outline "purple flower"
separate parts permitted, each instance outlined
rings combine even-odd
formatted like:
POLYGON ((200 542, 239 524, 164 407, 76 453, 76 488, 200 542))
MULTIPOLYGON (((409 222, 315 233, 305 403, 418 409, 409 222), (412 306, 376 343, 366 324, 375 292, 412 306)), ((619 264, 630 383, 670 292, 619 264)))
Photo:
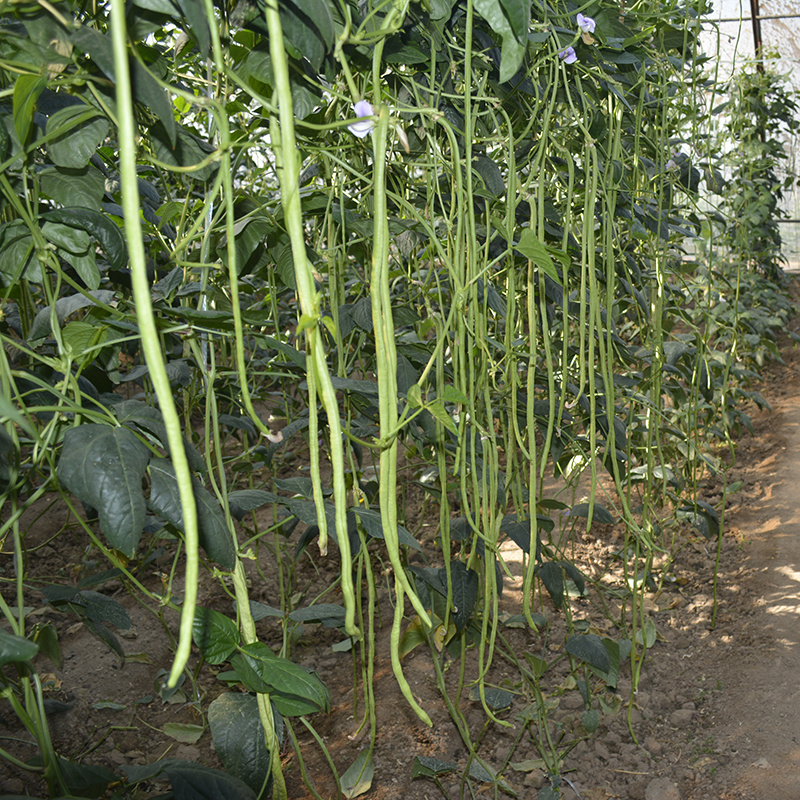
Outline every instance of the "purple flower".
POLYGON ((593 18, 586 16, 579 12, 576 17, 576 21, 579 29, 584 33, 594 33, 597 24, 593 18))
POLYGON ((558 55, 566 64, 572 64, 576 62, 577 58, 576 52, 572 46, 568 46, 568 47, 560 51, 558 55))
POLYGON ((371 117, 375 114, 372 106, 367 100, 359 100, 353 107, 355 115, 360 120, 348 125, 348 130, 354 135, 359 138, 363 138, 370 134, 375 126, 375 122, 371 119, 361 119, 371 117))

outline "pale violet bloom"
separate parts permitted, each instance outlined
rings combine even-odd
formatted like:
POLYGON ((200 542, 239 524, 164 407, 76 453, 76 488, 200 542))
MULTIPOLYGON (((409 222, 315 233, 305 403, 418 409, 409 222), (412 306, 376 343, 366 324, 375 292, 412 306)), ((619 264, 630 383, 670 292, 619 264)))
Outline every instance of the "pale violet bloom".
POLYGON ((593 18, 586 16, 579 12, 576 17, 576 21, 579 29, 584 33, 594 33, 597 24, 593 18))
POLYGON ((568 46, 568 47, 560 51, 558 55, 566 64, 572 64, 576 62, 577 58, 576 52, 572 46, 568 46))
POLYGON ((372 106, 367 100, 359 100, 353 107, 355 115, 359 120, 348 125, 348 130, 354 135, 359 138, 363 138, 370 134, 376 125, 373 119, 365 119, 374 116, 374 111, 372 106))

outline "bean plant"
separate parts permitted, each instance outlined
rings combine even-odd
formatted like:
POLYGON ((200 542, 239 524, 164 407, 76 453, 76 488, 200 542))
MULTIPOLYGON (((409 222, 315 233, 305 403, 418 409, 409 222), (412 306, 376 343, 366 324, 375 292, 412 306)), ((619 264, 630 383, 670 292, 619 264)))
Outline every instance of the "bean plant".
MULTIPOLYGON (((532 3, 528 0, 139 0, 101 4, 64 0, 0 5, 0 478, 3 556, 0 644, 2 694, 41 757, 29 763, 2 749, 0 756, 41 776, 51 797, 77 795, 89 771, 106 789, 121 776, 68 761, 51 743, 35 655, 61 659, 56 629, 27 618, 33 588, 52 606, 77 614, 104 645, 123 653, 113 629, 131 624, 125 606, 95 590, 113 576, 153 612, 175 644, 167 691, 208 665, 226 665, 229 688, 201 701, 225 773, 170 759, 126 771, 128 786, 162 775, 176 794, 208 780, 220 797, 287 797, 280 749, 293 746, 310 793, 319 797, 296 736, 331 706, 324 679, 293 660, 291 631, 298 622, 334 627, 354 653, 356 698, 370 744, 336 781, 349 798, 380 780, 371 756, 378 736, 373 678, 376 659, 387 659, 405 699, 424 723, 431 723, 404 676, 403 659, 414 647, 426 647, 442 698, 473 760, 463 779, 511 792, 506 776, 482 759, 460 703, 469 661, 477 677, 471 686, 489 721, 503 726, 504 700, 485 678, 497 658, 514 663, 527 704, 521 730, 537 740, 557 797, 562 757, 547 728, 548 662, 521 658, 507 645, 498 601, 509 572, 499 547, 509 540, 523 553, 522 603, 514 623, 544 637, 549 613, 567 621, 563 657, 585 699, 585 730, 595 730, 603 692, 628 668, 634 691, 655 633, 643 601, 654 582, 664 581, 679 526, 720 545, 724 510, 702 498, 701 480, 725 473, 735 434, 750 423, 741 401, 764 402, 752 385, 791 312, 771 248, 766 261, 689 255, 688 243, 726 219, 741 219, 744 194, 708 213, 723 157, 705 145, 709 117, 724 90, 709 77, 698 40, 705 0, 532 3), (77 584, 41 585, 28 573, 25 513, 55 497, 107 568, 77 584), (574 536, 613 524, 622 532, 624 579, 612 635, 600 636, 573 622, 572 598, 611 591, 575 558, 574 536), (295 583, 299 558, 339 565, 336 584, 303 606, 295 583), (413 486, 435 535, 412 523, 404 499, 413 486), (260 640, 256 622, 273 617, 279 624, 280 644, 260 640), (269 574, 275 606, 253 600, 252 584, 269 574), (197 605, 199 581, 219 587, 219 606, 197 605), (157 589, 146 577, 153 558, 170 562, 157 589), (389 653, 376 652, 380 625, 391 626, 389 653), (457 694, 446 685, 445 670, 459 663, 457 694), (378 602, 387 575, 391 604, 378 602)), ((435 780, 456 766, 421 758, 414 775, 435 780)), ((728 226, 733 251, 743 245, 737 228, 728 226)))

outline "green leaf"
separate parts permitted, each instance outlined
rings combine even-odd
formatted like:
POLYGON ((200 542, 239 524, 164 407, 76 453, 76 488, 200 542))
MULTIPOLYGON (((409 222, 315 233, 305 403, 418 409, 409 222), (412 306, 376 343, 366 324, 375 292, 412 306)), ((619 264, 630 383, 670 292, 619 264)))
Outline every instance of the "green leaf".
POLYGON ((568 653, 603 672, 608 672, 611 665, 608 652, 600 637, 594 634, 573 635, 566 643, 566 649, 568 653))
POLYGON ((512 78, 520 68, 526 51, 527 41, 526 37, 522 42, 518 41, 514 31, 501 5, 500 0, 474 0, 474 8, 488 23, 494 32, 502 38, 501 59, 499 80, 501 84, 512 78))
POLYGON ((80 169, 72 169, 61 167, 46 167, 39 172, 39 177, 42 193, 61 205, 67 207, 79 206, 97 211, 102 211, 102 201, 105 191, 105 179, 102 172, 90 164, 80 169))
POLYGON ((344 797, 349 800, 366 793, 370 789, 374 775, 374 762, 370 748, 364 748, 352 764, 340 778, 340 789, 344 797))
POLYGON ((196 1, 198 0, 176 0, 179 7, 185 20, 188 24, 184 26, 185 30, 195 38, 200 52, 204 57, 209 57, 211 48, 211 36, 208 21, 205 14, 203 4, 196 1))
POLYGON ((33 642, 27 639, 7 632, 0 627, 0 666, 10 663, 16 663, 29 661, 36 656, 39 651, 39 646, 33 642))
POLYGON ((501 0, 502 7, 505 11, 515 36, 518 42, 523 45, 527 45, 527 40, 528 30, 530 26, 530 12, 531 0, 501 0))
POLYGON ((519 242, 515 245, 515 249, 528 259, 555 281, 561 285, 563 279, 557 270, 554 262, 547 248, 531 228, 525 228, 522 232, 520 236, 519 242))
POLYGON ((36 623, 31 631, 30 635, 32 640, 38 647, 40 652, 47 656, 57 668, 61 669, 63 660, 62 653, 58 639, 58 634, 54 625, 49 623, 36 623))
POLYGON ((189 723, 167 722, 162 729, 163 733, 181 743, 188 744, 194 744, 198 742, 205 730, 203 726, 189 723))
POLYGON ((601 719, 601 715, 597 709, 589 709, 583 712, 582 719, 584 726, 589 733, 594 733, 599 726, 601 719))
POLYGON ((193 640, 207 662, 213 665, 220 664, 227 660, 236 648, 240 639, 238 627, 234 621, 220 612, 199 606, 195 613, 192 631, 193 640))
POLYGON ((542 564, 536 569, 535 573, 541 580, 551 597, 556 608, 560 608, 563 602, 564 588, 564 584, 562 568, 560 564, 548 561, 542 564))
POLYGON ((121 229, 106 215, 90 209, 78 207, 69 207, 46 212, 40 215, 40 219, 60 223, 84 230, 98 241, 108 257, 111 269, 119 269, 127 263, 127 246, 121 229))
POLYGON ((95 109, 87 105, 73 105, 59 110, 50 117, 47 122, 46 132, 49 138, 47 149, 52 162, 58 166, 77 169, 85 167, 107 135, 110 127, 110 122, 95 109))
MULTIPOLYGON (((108 304, 114 300, 115 295, 113 291, 105 290, 97 290, 82 294, 77 294, 62 298, 56 301, 55 307, 57 322, 62 325, 67 318, 82 308, 96 305, 95 301, 108 304)), ((29 344, 33 345, 51 333, 51 318, 50 308, 46 307, 38 312, 32 324, 28 339, 29 344)))
POLYGON ((215 149, 182 127, 178 128, 177 133, 173 135, 161 124, 157 124, 150 131, 150 135, 156 155, 159 159, 169 165, 184 168, 191 168, 187 174, 200 181, 207 181, 212 179, 218 168, 218 163, 208 163, 201 165, 215 149))
MULTIPOLYGON (((473 612, 477 598, 479 581, 477 572, 467 568, 460 560, 453 560, 450 565, 451 578, 452 582, 453 616, 453 621, 458 631, 464 630, 473 612)), ((446 571, 444 567, 440 570, 442 582, 446 584, 446 571)))
POLYGON ((151 452, 130 430, 121 427, 115 428, 97 424, 83 424, 66 432, 61 456, 57 468, 57 475, 62 484, 79 499, 98 511, 101 529, 112 546, 130 556, 134 556, 144 525, 146 508, 142 490, 142 483, 151 452))
POLYGON ((185 761, 171 760, 162 763, 162 770, 168 777, 171 783, 174 800, 244 800, 257 800, 257 795, 247 784, 235 777, 197 763, 185 761))
POLYGON ((30 282, 41 283, 43 276, 41 266, 35 255, 35 250, 33 240, 26 226, 20 221, 15 221, 0 227, 0 276, 4 285, 9 286, 14 285, 23 278, 30 282))
POLYGON ((118 776, 108 768, 98 765, 83 764, 57 757, 58 765, 72 796, 83 798, 98 798, 105 793, 109 785, 119 780, 118 776))
POLYGON ((276 656, 266 644, 257 642, 240 647, 240 652, 232 661, 242 681, 253 691, 269 693, 277 709, 283 716, 294 716, 330 710, 330 697, 328 689, 315 673, 310 672, 287 659, 276 656))
MULTIPOLYGON (((197 509, 199 542, 209 557, 227 570, 231 570, 235 567, 236 555, 232 534, 227 525, 223 511, 215 497, 202 486, 197 479, 192 480, 197 509)), ((149 504, 153 511, 183 532, 183 512, 175 470, 170 460, 165 458, 153 458, 150 462, 151 490, 149 504)))
POLYGON ((437 398, 431 403, 426 405, 426 407, 433 417, 443 424, 446 429, 457 435, 457 428, 452 418, 445 408, 442 398, 437 398))
POLYGON ((423 756, 415 756, 412 766, 412 779, 423 777, 433 778, 446 773, 454 772, 458 770, 458 765, 453 763, 440 760, 435 758, 423 756))
POLYGON ((36 104, 41 93, 47 85, 47 78, 42 75, 20 74, 15 81, 13 93, 13 115, 15 128, 19 141, 24 145, 27 139, 33 119, 33 115, 36 104))
POLYGON ((269 503, 274 503, 279 501, 278 496, 271 492, 263 490, 249 489, 251 490, 241 490, 230 492, 228 496, 228 501, 230 512, 237 520, 241 520, 246 513, 269 503))
POLYGON ((126 609, 116 600, 100 593, 89 590, 82 590, 69 603, 83 607, 85 615, 94 622, 106 622, 126 631, 131 628, 131 619, 126 609))
MULTIPOLYGON (((500 710, 509 708, 513 701, 513 694, 506 690, 494 687, 485 687, 484 694, 487 705, 494 710, 500 710)), ((477 686, 473 686, 469 694, 469 699, 475 702, 480 702, 480 688, 477 686)))
POLYGON ((345 622, 345 609, 340 605, 324 603, 321 603, 302 608, 296 609, 289 614, 290 619, 297 622, 319 622, 329 627, 336 628, 343 627, 345 622))
MULTIPOLYGON (((134 58, 130 58, 131 82, 134 99, 142 104, 156 115, 166 131, 174 147, 176 138, 176 126, 172 104, 166 92, 146 67, 134 58)), ((71 36, 72 43, 89 55, 103 73, 112 81, 116 83, 116 70, 111 37, 103 34, 95 29, 83 26, 71 36)))
POLYGON ((54 245, 69 254, 81 255, 86 253, 91 243, 89 236, 85 231, 55 222, 45 222, 41 229, 43 236, 54 245))
POLYGON ((570 517, 588 518, 591 509, 593 521, 604 524, 615 524, 616 520, 612 514, 601 504, 595 503, 592 505, 589 503, 578 503, 573 506, 568 513, 570 517))
MULTIPOLYGON (((384 534, 381 516, 379 512, 373 509, 367 509, 359 506, 351 509, 359 518, 363 526, 366 533, 373 538, 384 539, 384 534)), ((422 548, 420 544, 404 526, 397 524, 397 531, 399 543, 421 552, 422 548)))
POLYGON ((270 754, 265 745, 264 729, 261 722, 256 697, 248 694, 225 692, 211 702, 208 708, 208 720, 215 749, 228 773, 243 781, 258 793, 271 776, 270 754))

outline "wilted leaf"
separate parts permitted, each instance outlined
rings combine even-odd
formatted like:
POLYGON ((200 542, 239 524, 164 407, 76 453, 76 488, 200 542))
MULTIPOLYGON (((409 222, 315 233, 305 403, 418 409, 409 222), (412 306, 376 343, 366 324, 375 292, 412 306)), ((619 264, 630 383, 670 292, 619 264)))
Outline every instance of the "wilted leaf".
POLYGON ((369 749, 363 749, 353 763, 340 778, 340 788, 343 795, 350 800, 365 793, 370 789, 374 775, 374 764, 372 754, 369 749))

